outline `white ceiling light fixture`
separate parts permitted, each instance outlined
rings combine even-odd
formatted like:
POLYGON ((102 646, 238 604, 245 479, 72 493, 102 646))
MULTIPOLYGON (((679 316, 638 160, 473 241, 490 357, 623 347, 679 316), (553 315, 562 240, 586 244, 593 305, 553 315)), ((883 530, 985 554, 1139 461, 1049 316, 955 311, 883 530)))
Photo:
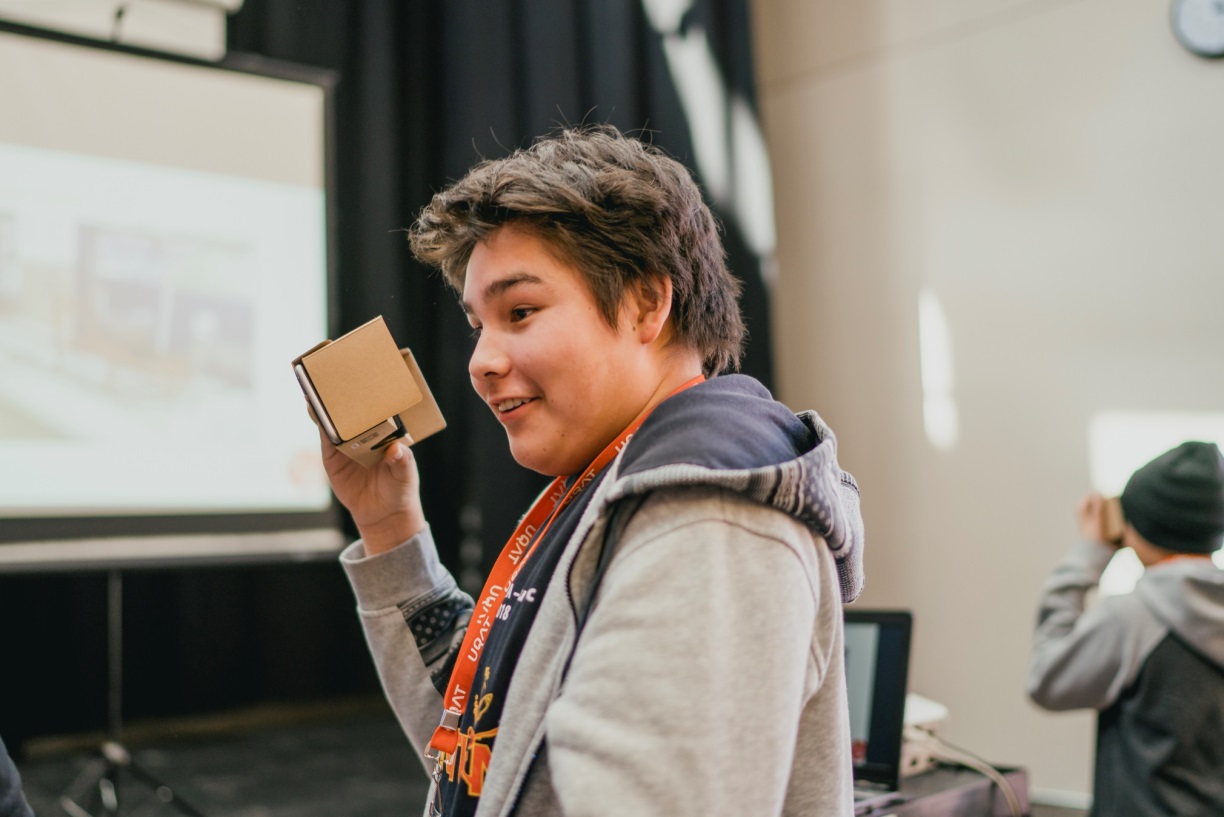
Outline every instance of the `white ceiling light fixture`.
POLYGON ((0 0, 0 19, 102 41, 134 46, 209 61, 221 60, 226 50, 226 17, 242 9, 244 0, 54 0, 0 0))

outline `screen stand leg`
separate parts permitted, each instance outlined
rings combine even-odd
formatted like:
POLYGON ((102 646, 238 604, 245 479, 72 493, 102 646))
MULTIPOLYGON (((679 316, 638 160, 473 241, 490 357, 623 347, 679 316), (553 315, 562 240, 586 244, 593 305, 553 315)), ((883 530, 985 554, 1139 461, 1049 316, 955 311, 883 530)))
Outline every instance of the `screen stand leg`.
POLYGON ((107 572, 108 703, 107 724, 107 738, 100 747, 99 757, 86 766, 60 798, 60 806, 71 817, 117 816, 122 814, 121 778, 128 777, 152 790, 158 800, 177 809, 189 817, 206 817, 203 813, 181 798, 165 783, 135 761, 121 740, 123 663, 122 632, 122 573, 116 568, 107 572), (95 812, 88 807, 96 805, 99 810, 95 812))

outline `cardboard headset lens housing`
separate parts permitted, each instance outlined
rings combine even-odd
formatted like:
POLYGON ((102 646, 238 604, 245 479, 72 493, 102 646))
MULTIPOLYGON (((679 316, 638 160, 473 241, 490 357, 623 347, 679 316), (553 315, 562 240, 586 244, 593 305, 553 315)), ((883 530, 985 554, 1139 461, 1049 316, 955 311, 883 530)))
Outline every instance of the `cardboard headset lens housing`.
POLYGON ((1119 497, 1110 497, 1103 502, 1101 510, 1101 529, 1102 537, 1105 542, 1120 545, 1122 541, 1125 522, 1119 497))
POLYGON ((400 438, 410 445, 444 428, 446 424, 411 352, 398 349, 383 320, 380 316, 333 341, 324 341, 293 361, 294 371, 322 429, 334 446, 364 466, 369 467, 381 460, 386 446, 400 438))

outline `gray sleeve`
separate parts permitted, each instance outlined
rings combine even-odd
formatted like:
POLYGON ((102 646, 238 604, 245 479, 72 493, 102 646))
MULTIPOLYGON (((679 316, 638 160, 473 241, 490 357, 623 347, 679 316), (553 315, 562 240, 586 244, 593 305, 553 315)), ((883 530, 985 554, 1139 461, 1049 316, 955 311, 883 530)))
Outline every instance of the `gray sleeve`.
POLYGON ((340 560, 356 596, 359 616, 385 695, 410 741, 421 757, 440 718, 444 690, 473 608, 472 599, 462 591, 440 562, 429 528, 390 551, 367 557, 362 542, 355 542, 342 552, 340 560))
POLYGON ((1101 599, 1085 612, 1085 594, 1096 586, 1115 550, 1101 543, 1080 541, 1055 568, 1043 586, 1028 669, 1027 692, 1034 702, 1046 709, 1059 710, 1082 708, 1103 709, 1111 705, 1135 678, 1144 661, 1166 632, 1133 593, 1101 599))

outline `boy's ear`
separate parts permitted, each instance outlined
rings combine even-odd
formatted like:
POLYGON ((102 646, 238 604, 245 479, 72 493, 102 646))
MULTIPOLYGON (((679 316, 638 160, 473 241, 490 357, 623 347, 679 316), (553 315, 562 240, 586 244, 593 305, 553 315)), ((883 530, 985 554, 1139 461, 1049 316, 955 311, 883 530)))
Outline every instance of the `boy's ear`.
POLYGON ((668 276, 653 276, 637 283, 633 290, 632 305, 635 329, 643 342, 648 344, 654 342, 663 332, 670 314, 672 302, 672 282, 668 276))

